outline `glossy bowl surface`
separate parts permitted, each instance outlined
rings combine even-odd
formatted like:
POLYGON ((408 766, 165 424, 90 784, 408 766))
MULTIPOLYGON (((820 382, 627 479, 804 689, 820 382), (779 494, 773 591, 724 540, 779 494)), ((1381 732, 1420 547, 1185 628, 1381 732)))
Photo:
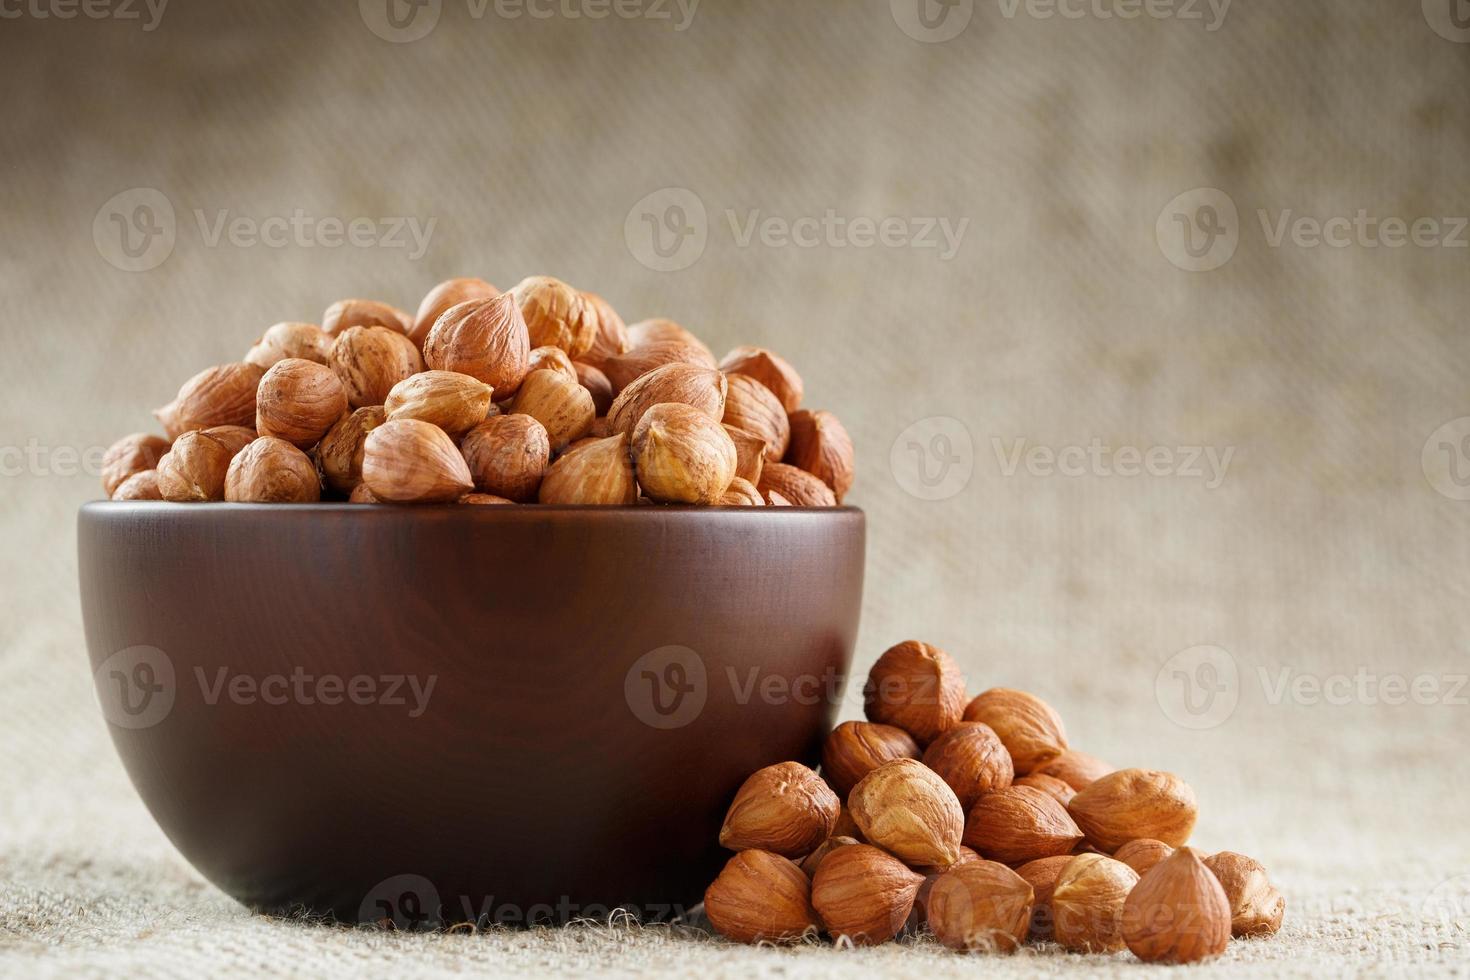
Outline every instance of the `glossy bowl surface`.
POLYGON ((841 698, 859 620, 865 547, 864 515, 856 509, 278 506, 102 502, 83 506, 79 518, 80 592, 94 681, 117 749, 145 803, 184 857, 226 892, 252 908, 414 928, 464 921, 523 923, 601 916, 620 906, 653 921, 692 908, 726 857, 715 836, 734 789, 754 769, 789 758, 813 762, 841 698))

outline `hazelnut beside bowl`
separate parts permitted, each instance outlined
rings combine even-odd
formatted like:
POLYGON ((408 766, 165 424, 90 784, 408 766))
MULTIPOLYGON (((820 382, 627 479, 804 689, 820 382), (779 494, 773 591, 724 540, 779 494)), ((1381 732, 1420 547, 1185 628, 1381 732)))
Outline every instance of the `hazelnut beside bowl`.
POLYGON ((730 797, 752 771, 789 759, 814 763, 836 713, 858 626, 864 563, 864 516, 853 508, 518 507, 182 504, 133 501, 87 504, 78 517, 81 599, 94 679, 114 743, 143 800, 179 851, 207 878, 248 907, 271 913, 305 912, 399 927, 556 921, 627 907, 649 920, 666 919, 692 908, 729 855, 715 843, 730 797))

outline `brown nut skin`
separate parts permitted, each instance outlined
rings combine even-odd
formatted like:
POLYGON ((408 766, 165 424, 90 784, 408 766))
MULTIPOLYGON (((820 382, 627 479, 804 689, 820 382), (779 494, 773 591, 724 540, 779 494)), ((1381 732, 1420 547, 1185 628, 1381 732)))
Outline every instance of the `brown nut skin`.
POLYGON ((158 484, 156 470, 150 469, 133 473, 116 487, 110 499, 117 501, 140 500, 163 500, 158 484))
POLYGON ((423 342, 424 360, 430 368, 465 373, 493 387, 495 399, 502 400, 516 393, 530 369, 531 344, 525 322, 513 297, 506 293, 493 298, 469 301, 450 308, 439 317, 423 342))
POLYGON ((1031 787, 1014 785, 982 795, 970 811, 962 841, 986 857, 1008 864, 1020 864, 1040 858, 1070 853, 1084 836, 1062 805, 1046 793, 1031 787))
POLYGON ((438 284, 426 294, 419 306, 408 336, 421 350, 430 332, 441 315, 452 307, 468 302, 495 298, 502 294, 496 287, 483 279, 472 277, 460 277, 446 280, 438 284))
POLYGON ((1080 791, 1097 779, 1114 771, 1115 767, 1091 755, 1072 749, 1067 749, 1053 759, 1033 769, 1033 773, 1057 778, 1068 784, 1073 790, 1080 791))
POLYGON ((764 489, 760 491, 764 494, 768 506, 779 507, 788 507, 793 506, 792 502, 779 492, 773 489, 764 489))
POLYGON ((1113 856, 1131 867, 1141 876, 1174 853, 1174 848, 1160 841, 1148 838, 1142 838, 1129 841, 1116 850, 1113 856))
POLYGON ((784 762, 759 770, 746 779, 737 792, 727 812, 719 834, 720 845, 733 850, 760 849, 791 858, 799 858, 809 853, 830 836, 840 809, 840 803, 829 787, 812 769, 795 762, 784 762))
POLYGON ((943 733, 925 749, 922 761, 950 786, 967 814, 982 794, 1011 785, 1014 775, 1011 759, 997 735, 986 724, 975 722, 961 722, 943 733))
POLYGON ((607 418, 614 431, 632 432, 645 413, 655 405, 666 403, 680 403, 694 407, 718 423, 723 415, 728 385, 724 375, 714 369, 688 364, 669 364, 643 375, 620 392, 609 409, 607 418))
POLYGON ((354 504, 379 504, 384 502, 379 500, 365 484, 359 483, 351 492, 348 498, 348 502, 354 504))
POLYGON ((732 857, 704 895, 705 914, 716 931, 727 938, 740 943, 772 942, 778 943, 795 941, 821 927, 812 905, 810 881, 800 869, 787 858, 761 850, 745 850, 732 857))
POLYGON ((682 364, 715 370, 716 365, 713 357, 703 345, 673 340, 661 340, 635 347, 622 354, 607 359, 601 366, 615 393, 619 393, 636 380, 656 369, 671 364, 682 364))
POLYGON ((365 406, 342 417, 327 433, 316 447, 315 456, 327 488, 338 495, 350 495, 360 483, 364 444, 368 433, 387 420, 384 406, 365 406))
POLYGON ((845 799, 856 784, 869 773, 880 766, 900 758, 918 759, 921 751, 913 738, 901 728, 872 722, 848 721, 837 726, 825 740, 822 751, 822 774, 839 796, 845 799))
POLYGON ((475 489, 468 466, 451 438, 435 425, 415 419, 388 420, 370 432, 365 439, 362 480, 380 501, 392 503, 445 503, 454 501, 475 489))
POLYGON ((635 323, 627 327, 629 350, 664 342, 676 342, 702 348, 711 367, 717 366, 717 362, 708 348, 695 334, 673 321, 665 318, 652 318, 635 323))
POLYGON ((1122 934, 1127 947, 1142 961, 1184 964, 1212 958, 1224 952, 1231 936, 1231 913, 1229 903, 1221 884, 1191 848, 1183 847, 1142 876, 1124 904, 1122 934))
POLYGON ((578 383, 558 371, 536 370, 526 376, 511 406, 511 413, 529 415, 541 422, 547 432, 552 448, 559 449, 587 434, 595 419, 595 408, 590 393, 578 383))
POLYGON ((358 326, 381 327, 400 333, 406 333, 405 314, 388 304, 373 300, 352 298, 337 301, 327 308, 322 317, 321 328, 329 337, 335 338, 350 328, 358 326))
POLYGON ((816 869, 812 882, 812 903, 829 933, 835 938, 845 937, 857 946, 879 945, 893 938, 908 920, 923 877, 909 869, 897 858, 876 847, 859 843, 840 848, 828 854, 816 869))
POLYGON ((737 452, 737 477, 745 480, 758 487, 763 467, 766 443, 758 437, 741 429, 725 424, 725 428, 735 445, 737 452))
POLYGON ((1176 775, 1155 770, 1125 769, 1103 776, 1075 795, 1067 809, 1089 841, 1101 850, 1111 854, 1133 839, 1150 838, 1177 848, 1188 842, 1197 818, 1198 806, 1194 791, 1176 775))
POLYGON ((853 484, 855 468, 855 453, 852 441, 846 430, 836 416, 829 412, 800 410, 791 414, 789 421, 790 440, 784 461, 816 476, 831 488, 837 501, 841 503, 853 484))
POLYGON ((592 396, 594 407, 599 417, 605 416, 609 410, 614 399, 614 394, 610 381, 600 369, 582 362, 574 362, 573 366, 577 380, 592 396))
POLYGON ((1040 790, 1055 799, 1065 807, 1075 795, 1075 791, 1066 783, 1058 778, 1034 772, 1025 776, 1019 777, 1014 780, 1014 785, 1021 786, 1027 786, 1040 790))
POLYGON ((224 499, 226 477, 231 462, 238 449, 210 435, 208 430, 196 430, 182 434, 169 451, 159 462, 156 473, 158 488, 163 499, 175 502, 197 502, 220 501, 224 499))
MULTIPOLYGON (((914 640, 908 640, 890 647, 871 668, 864 690, 864 709, 868 720, 903 728, 923 747, 960 722, 965 700, 964 678, 952 658, 940 648, 914 640)), ((766 467, 768 471, 781 464, 773 464, 766 467)))
POLYGON ((680 403, 657 404, 645 412, 632 434, 632 451, 638 483, 648 496, 659 502, 712 505, 718 503, 734 479, 736 462, 735 447, 723 427, 700 410, 680 403))
POLYGON ((302 322, 281 322, 271 326, 247 353, 243 360, 267 370, 281 360, 288 358, 299 358, 325 365, 333 339, 316 325, 302 322))
POLYGON ((463 437, 460 448, 476 486, 480 491, 523 503, 534 501, 546 473, 551 451, 550 438, 541 423, 529 415, 512 414, 492 417, 478 424, 463 437))
POLYGON ((1231 932, 1234 937, 1274 935, 1279 929, 1284 916, 1285 898, 1271 883, 1266 869, 1260 862, 1236 852, 1222 851, 1202 860, 1203 864, 1215 875, 1224 890, 1231 913, 1231 932))
POLYGON ((975 697, 963 711, 963 720, 985 722, 995 731, 1011 755, 1016 776, 1023 776, 1060 755, 1067 747, 1065 731, 1059 716, 1046 702, 1027 692, 1005 688, 992 688, 975 697))
POLYGON ((1061 872, 1076 855, 1067 854, 1037 859, 1018 865, 1016 872, 1031 885, 1036 895, 1030 931, 1030 937, 1040 940, 1049 939, 1053 936, 1052 912, 1050 905, 1052 891, 1061 872))
POLYGON ((840 809, 838 817, 833 829, 832 836, 852 837, 862 844, 866 842, 848 807, 844 804, 840 809))
POLYGON ((982 860, 959 863, 935 880, 927 898, 928 925, 937 939, 949 948, 971 952, 1013 952, 1024 942, 1031 923, 1034 898, 1033 888, 1014 871, 994 861, 982 860))
MULTIPOLYGON (((925 878, 917 893, 909 926, 915 929, 923 928, 927 924, 928 912, 928 897, 931 893, 933 885, 948 868, 941 868, 920 866, 913 869, 925 878)), ((959 849, 959 857, 950 867, 969 862, 983 860, 977 852, 970 848, 962 846, 959 849)))
POLYGON ((791 439, 791 424, 779 399, 759 381, 744 375, 727 375, 727 395, 723 420, 725 424, 751 433, 766 443, 763 455, 768 461, 779 462, 785 455, 791 439))
POLYGON ((414 375, 394 386, 383 405, 389 419, 414 418, 436 425, 452 436, 459 437, 485 419, 492 404, 492 388, 475 378, 457 372, 429 370, 414 375))
POLYGON ((597 330, 590 348, 579 359, 590 366, 600 370, 606 361, 627 351, 632 345, 625 322, 608 301, 598 294, 584 291, 584 298, 591 304, 597 320, 597 330))
POLYGON ((947 867, 958 860, 964 827, 964 814, 953 792, 941 778, 918 761, 910 758, 901 758, 884 764, 871 771, 856 784, 848 796, 848 807, 865 840, 883 848, 908 864, 930 867, 947 867))
POLYGON ((102 486, 107 497, 112 498, 118 488, 130 477, 141 472, 155 469, 163 456, 170 448, 169 440, 151 434, 135 433, 118 440, 105 451, 102 464, 102 486))
POLYGON ((832 507, 838 504, 830 488, 818 478, 798 468, 783 463, 766 461, 763 465, 758 487, 767 494, 778 493, 792 505, 800 507, 832 507))
POLYGON ((796 412, 800 407, 803 394, 803 384, 799 374, 781 357, 766 349, 748 346, 732 349, 719 363, 720 369, 728 374, 740 374, 754 378, 772 391, 780 401, 788 414, 796 412))
POLYGON ((350 408, 383 404, 394 386, 424 369, 418 349, 403 334, 382 326, 352 326, 343 331, 334 342, 329 355, 329 365, 346 391, 350 408))
POLYGON ((174 401, 154 412, 171 440, 188 431, 228 425, 253 427, 255 423, 257 389, 265 371, 256 365, 238 362, 208 368, 191 378, 183 385, 174 401))
POLYGON ((1084 854, 1073 857, 1061 871, 1054 884, 1050 900, 1055 940, 1069 951, 1089 953, 1108 953, 1121 951, 1125 946, 1122 936, 1123 907, 1129 894, 1140 878, 1127 864, 1102 855, 1084 854))
POLYGON ((243 503, 311 503, 320 500, 320 481, 315 464, 301 449, 281 439, 267 436, 255 440, 236 453, 228 468, 225 484, 225 501, 243 503))
POLYGON ((632 442, 627 434, 616 434, 602 439, 583 440, 575 444, 552 464, 540 486, 539 502, 544 504, 627 506, 637 502, 638 488, 630 455, 632 442))
POLYGON ((530 276, 518 283, 508 294, 515 298, 529 332, 531 347, 557 346, 574 358, 586 355, 591 349, 599 330, 598 309, 584 294, 564 282, 549 276, 530 276))
POLYGON ((848 836, 839 836, 835 835, 830 837, 800 861, 799 865, 803 871, 809 878, 813 876, 817 868, 828 854, 840 847, 860 843, 856 838, 848 836))
POLYGON ((476 493, 468 493, 459 498, 457 503, 463 505, 514 505, 516 502, 492 494, 476 493))
POLYGON ((258 388, 255 427, 260 435, 281 438, 302 449, 313 448, 339 419, 348 413, 348 400, 346 390, 332 369, 322 364, 298 358, 286 358, 273 365, 262 378, 258 388))
POLYGON ((560 373, 569 380, 580 384, 580 379, 572 361, 564 351, 554 346, 546 346, 532 349, 529 356, 530 371, 543 370, 552 370, 560 373))
POLYGON ((736 476, 718 502, 718 506, 733 507, 765 506, 765 502, 755 485, 736 476))

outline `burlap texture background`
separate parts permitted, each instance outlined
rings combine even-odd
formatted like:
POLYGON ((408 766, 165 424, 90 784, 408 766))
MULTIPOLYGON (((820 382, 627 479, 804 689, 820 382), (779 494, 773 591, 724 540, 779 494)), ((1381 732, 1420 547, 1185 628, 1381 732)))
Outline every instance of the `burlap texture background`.
POLYGON ((745 341, 778 347, 805 373, 809 403, 840 412, 860 448, 856 503, 870 515, 869 578, 858 666, 909 635, 949 648, 978 689, 1004 683, 1043 692, 1066 716, 1075 743, 1113 761, 1183 772, 1202 797, 1201 847, 1241 849, 1266 861, 1289 898, 1287 926, 1274 942, 1239 944, 1201 975, 1431 973, 1464 969, 1470 889, 1465 690, 1470 504, 1459 497, 1460 430, 1430 434, 1470 412, 1467 257, 1453 217, 1470 214, 1470 47, 1434 0, 1239 3, 1160 6, 1128 20, 1129 4, 1072 4, 1081 17, 1041 16, 1047 8, 979 0, 958 37, 932 44, 900 2, 703 2, 689 23, 652 17, 533 18, 447 0, 426 38, 391 43, 370 3, 176 3, 158 21, 44 17, 44 3, 0 24, 0 78, 9 97, 0 139, 4 356, 0 358, 0 440, 9 448, 0 495, 0 745, 0 971, 35 976, 147 972, 342 975, 509 970, 551 974, 844 975, 879 970, 940 976, 1124 972, 1137 964, 1045 954, 979 965, 924 944, 862 952, 746 950, 658 931, 615 928, 423 938, 312 928, 251 917, 191 872, 146 815, 117 763, 90 689, 75 588, 74 517, 97 480, 67 473, 66 456, 152 424, 148 413, 199 367, 236 358, 269 322, 313 318, 334 298, 364 294, 410 306, 440 277, 478 273, 503 286, 543 270, 604 293, 630 318, 670 315, 722 349, 745 341), (752 214, 790 221, 840 217, 968 223, 952 258, 933 248, 742 241, 752 214), (210 237, 220 217, 260 220, 304 216, 434 221, 425 251, 210 237), (1389 248, 1353 231, 1344 247, 1271 241, 1281 216, 1352 217, 1436 218, 1444 244, 1389 248), (154 269, 127 272, 106 202, 135 187, 156 189, 175 211, 173 251, 154 269), (1214 187, 1236 206, 1234 257, 1214 271, 1185 272, 1172 214, 1209 222, 1199 194, 1166 211, 1172 197, 1214 187), (1127 455, 1081 463, 1081 476, 1007 459, 1019 439, 1078 461, 1094 439, 1109 450, 1167 448, 1153 475, 1119 476, 1127 455), (687 268, 661 272, 641 215, 679 217, 708 237, 687 268), (1237 672, 1212 705, 1173 672, 1197 679, 1198 645, 1237 672), (1234 452, 1219 481, 1180 472, 1188 446, 1234 452), (1432 703, 1393 703, 1382 681, 1424 675, 1432 703), (923 499, 918 447, 944 499, 923 499))

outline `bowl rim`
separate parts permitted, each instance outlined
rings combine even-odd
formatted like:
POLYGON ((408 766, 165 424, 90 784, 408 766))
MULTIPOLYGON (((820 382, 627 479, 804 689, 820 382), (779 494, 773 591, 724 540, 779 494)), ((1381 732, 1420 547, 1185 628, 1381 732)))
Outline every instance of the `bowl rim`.
POLYGON ((503 516, 561 513, 622 515, 719 514, 751 513, 756 515, 783 512, 805 514, 866 515, 861 508, 851 505, 823 507, 678 505, 668 504, 640 505, 548 504, 474 505, 455 503, 431 504, 368 504, 343 501, 324 501, 304 504, 211 502, 177 502, 158 500, 113 500, 99 499, 82 503, 79 513, 158 513, 171 511, 239 514, 256 513, 326 513, 401 514, 487 513, 503 516))

